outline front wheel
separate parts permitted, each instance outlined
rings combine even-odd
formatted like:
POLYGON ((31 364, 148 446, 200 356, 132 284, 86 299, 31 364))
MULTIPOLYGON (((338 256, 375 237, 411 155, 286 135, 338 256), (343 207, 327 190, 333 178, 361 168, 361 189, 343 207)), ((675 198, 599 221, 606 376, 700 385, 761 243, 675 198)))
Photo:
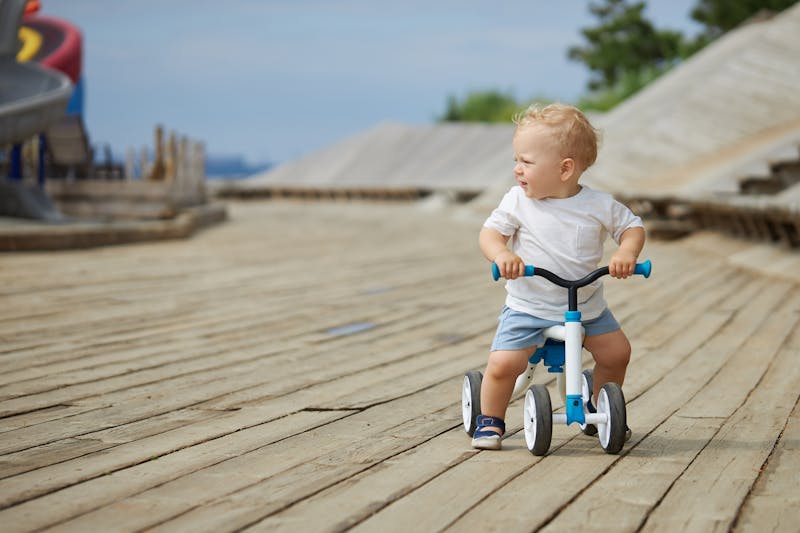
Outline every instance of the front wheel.
POLYGON ((609 454, 616 454, 620 452, 624 444, 627 424, 626 419, 626 409, 624 396, 621 388, 617 383, 610 382, 603 385, 598 396, 597 412, 608 415, 606 423, 597 424, 598 437, 605 452, 609 454))
POLYGON ((462 416, 464 428, 468 435, 472 437, 477 427, 476 420, 477 416, 481 414, 480 397, 480 393, 483 374, 476 370, 472 370, 465 375, 462 388, 462 416))
POLYGON ((546 387, 540 383, 530 387, 526 393, 523 412, 524 416, 524 433, 527 446, 531 453, 538 456, 544 456, 549 449, 552 437, 552 408, 549 394, 546 387))

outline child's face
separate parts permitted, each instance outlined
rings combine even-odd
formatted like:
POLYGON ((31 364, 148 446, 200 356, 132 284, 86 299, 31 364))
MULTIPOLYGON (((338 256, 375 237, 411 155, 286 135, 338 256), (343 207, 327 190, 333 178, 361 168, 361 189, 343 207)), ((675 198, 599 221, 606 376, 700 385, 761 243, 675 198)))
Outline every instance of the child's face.
POLYGON ((571 196, 579 190, 576 182, 564 173, 564 161, 560 153, 560 147, 552 132, 547 126, 537 125, 519 126, 515 133, 512 144, 515 158, 514 175, 518 183, 524 190, 527 197, 541 200, 547 198, 563 198, 571 196))

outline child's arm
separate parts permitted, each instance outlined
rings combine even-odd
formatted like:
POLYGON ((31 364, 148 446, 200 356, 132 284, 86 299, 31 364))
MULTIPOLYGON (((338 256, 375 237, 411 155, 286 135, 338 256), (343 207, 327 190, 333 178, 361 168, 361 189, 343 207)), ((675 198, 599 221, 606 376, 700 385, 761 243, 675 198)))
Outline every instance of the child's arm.
POLYGON ((621 235, 619 247, 612 256, 609 263, 609 271, 610 275, 616 278, 627 278, 633 274, 637 259, 644 245, 645 239, 645 232, 643 227, 630 227, 621 235))
POLYGON ((483 254, 489 261, 497 264, 500 272, 501 276, 507 279, 515 279, 523 275, 525 270, 525 265, 522 259, 508 249, 507 244, 510 237, 503 235, 496 230, 488 227, 482 227, 479 237, 479 246, 483 254))

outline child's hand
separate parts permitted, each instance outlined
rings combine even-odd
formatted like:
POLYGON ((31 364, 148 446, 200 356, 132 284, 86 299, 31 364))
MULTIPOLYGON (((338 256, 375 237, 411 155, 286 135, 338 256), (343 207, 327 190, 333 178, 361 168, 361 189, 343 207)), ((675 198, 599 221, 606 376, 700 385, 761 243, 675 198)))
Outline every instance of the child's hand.
POLYGON ((494 262, 498 266, 501 276, 507 279, 512 280, 524 275, 525 269, 525 263, 521 258, 509 250, 500 253, 495 257, 494 262))
POLYGON ((619 279, 623 279, 633 275, 636 264, 637 256, 634 254, 622 248, 615 252, 609 262, 609 272, 611 276, 619 279))

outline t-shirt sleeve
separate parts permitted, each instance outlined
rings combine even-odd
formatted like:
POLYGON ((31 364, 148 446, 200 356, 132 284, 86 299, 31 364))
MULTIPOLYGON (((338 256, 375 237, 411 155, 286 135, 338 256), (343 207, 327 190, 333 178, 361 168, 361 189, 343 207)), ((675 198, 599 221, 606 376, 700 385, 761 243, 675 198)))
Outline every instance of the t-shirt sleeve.
POLYGON ((513 189, 505 194, 499 205, 484 222, 483 226, 489 228, 494 229, 503 235, 508 236, 514 235, 520 226, 520 222, 515 214, 518 198, 513 189))
POLYGON ((622 235, 627 229, 634 227, 643 227, 643 223, 640 217, 636 216, 628 207, 616 200, 613 199, 611 209, 612 227, 611 236, 618 245, 622 235))

